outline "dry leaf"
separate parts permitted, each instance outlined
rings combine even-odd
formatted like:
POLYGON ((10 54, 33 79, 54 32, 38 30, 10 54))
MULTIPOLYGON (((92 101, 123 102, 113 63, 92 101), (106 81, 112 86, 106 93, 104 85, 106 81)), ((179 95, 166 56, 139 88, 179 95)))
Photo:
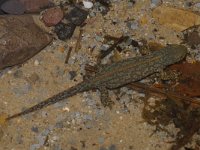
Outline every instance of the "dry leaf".
POLYGON ((178 82, 181 82, 177 85, 175 90, 179 92, 179 93, 186 94, 189 96, 193 97, 200 96, 200 66, 200 62, 197 62, 193 64, 188 63, 180 64, 178 64, 172 65, 170 68, 177 71, 181 72, 180 81, 178 82))
POLYGON ((1 69, 12 66, 18 64, 20 64, 27 60, 36 54, 40 51, 47 45, 51 42, 52 38, 51 36, 40 29, 34 22, 32 16, 28 15, 14 16, 10 15, 2 16, 4 15, 0 16, 0 69, 1 69))
POLYGON ((200 16, 190 11, 180 9, 169 7, 164 6, 160 6, 156 8, 155 8, 152 13, 152 16, 161 24, 176 30, 177 31, 181 31, 186 29, 190 27, 195 25, 199 25, 200 23, 200 16))

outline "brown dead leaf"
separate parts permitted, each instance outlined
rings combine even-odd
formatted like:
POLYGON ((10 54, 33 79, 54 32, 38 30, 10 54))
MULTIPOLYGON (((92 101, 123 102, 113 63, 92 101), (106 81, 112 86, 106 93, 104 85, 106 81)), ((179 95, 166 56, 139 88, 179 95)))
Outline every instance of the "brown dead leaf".
POLYGON ((16 15, 14 16, 10 15, 2 16, 4 15, 0 16, 0 69, 1 69, 12 66, 18 64, 20 64, 27 60, 36 54, 40 51, 47 45, 51 42, 52 38, 49 34, 46 33, 37 26, 34 22, 32 16, 28 15, 22 15, 20 16, 16 15))
POLYGON ((163 25, 171 28, 177 31, 181 31, 186 29, 190 27, 195 25, 199 25, 200 23, 200 16, 190 11, 180 9, 169 7, 163 6, 159 6, 153 10, 152 15, 159 23, 163 25))
POLYGON ((176 86, 175 90, 180 93, 183 94, 183 93, 191 97, 195 97, 200 96, 200 62, 197 62, 193 64, 186 63, 182 64, 176 64, 170 67, 170 69, 176 70, 180 72, 181 72, 180 81, 179 81, 180 83, 176 86))

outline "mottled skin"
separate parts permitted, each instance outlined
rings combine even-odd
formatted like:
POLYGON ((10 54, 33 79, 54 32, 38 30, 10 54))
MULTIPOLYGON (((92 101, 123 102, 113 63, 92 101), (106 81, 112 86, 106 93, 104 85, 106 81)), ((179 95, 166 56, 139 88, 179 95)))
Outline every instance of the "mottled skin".
POLYGON ((61 92, 46 100, 39 103, 34 106, 27 109, 19 113, 13 115, 7 118, 7 120, 21 116, 41 109, 49 105, 51 105, 64 99, 72 96, 77 93, 87 91, 92 89, 96 89, 100 90, 101 94, 101 101, 104 106, 111 106, 113 102, 108 98, 108 89, 114 89, 122 86, 132 82, 140 80, 154 73, 162 71, 166 66, 173 64, 183 59, 186 55, 187 51, 186 47, 179 45, 170 45, 160 50, 152 53, 152 54, 140 57, 137 57, 124 60, 108 65, 104 65, 100 67, 95 75, 89 79, 82 82, 68 89, 61 92))

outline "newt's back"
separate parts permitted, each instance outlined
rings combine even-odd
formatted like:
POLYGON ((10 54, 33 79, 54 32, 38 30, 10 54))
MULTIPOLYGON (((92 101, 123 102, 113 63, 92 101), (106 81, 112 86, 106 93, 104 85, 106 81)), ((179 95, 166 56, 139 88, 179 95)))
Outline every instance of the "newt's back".
POLYGON ((166 67, 167 66, 175 63, 183 59, 185 56, 187 52, 187 48, 183 46, 179 45, 170 45, 166 47, 149 55, 139 57, 131 58, 117 62, 107 66, 100 71, 102 72, 97 73, 95 77, 91 80, 91 82, 96 84, 97 85, 103 85, 107 87, 108 88, 115 88, 126 84, 132 82, 145 78, 147 76, 160 71, 166 67))

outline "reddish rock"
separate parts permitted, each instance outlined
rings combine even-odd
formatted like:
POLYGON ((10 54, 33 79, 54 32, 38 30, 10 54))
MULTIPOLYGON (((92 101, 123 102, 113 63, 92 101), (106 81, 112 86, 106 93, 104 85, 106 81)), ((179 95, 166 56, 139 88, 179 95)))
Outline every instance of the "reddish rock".
POLYGON ((55 8, 51 8, 46 10, 43 14, 42 16, 43 22, 44 22, 46 26, 53 26, 57 24, 62 20, 64 15, 62 10, 60 9, 62 8, 56 7, 55 8))
POLYGON ((23 63, 24 62, 32 57, 39 52, 52 41, 52 37, 48 34, 39 28, 34 22, 32 16, 28 15, 14 15, 16 16, 10 15, 1 15, 0 18, 0 69, 4 69, 4 68, 23 63))

